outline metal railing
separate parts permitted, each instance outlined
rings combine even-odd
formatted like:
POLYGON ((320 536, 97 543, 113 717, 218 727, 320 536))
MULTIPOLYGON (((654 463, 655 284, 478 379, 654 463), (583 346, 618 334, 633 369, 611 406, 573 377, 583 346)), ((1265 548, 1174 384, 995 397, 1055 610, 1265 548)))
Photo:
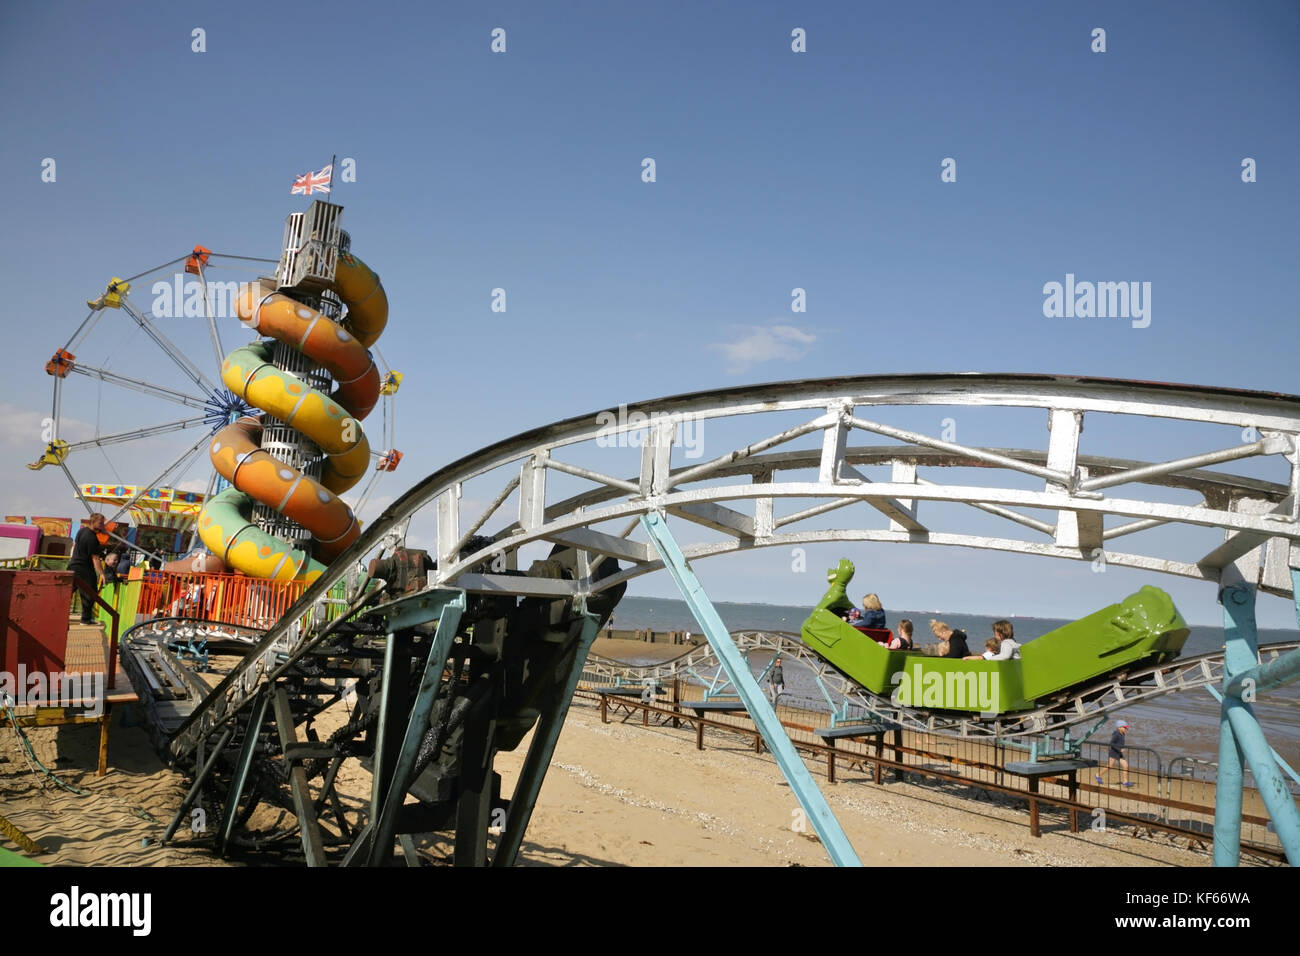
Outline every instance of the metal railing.
POLYGON ((308 585, 302 581, 272 581, 225 573, 145 571, 136 612, 141 620, 162 617, 215 621, 253 628, 265 628, 276 622, 301 595, 308 585))
MULTIPOLYGON (((993 739, 976 739, 904 730, 897 765, 891 760, 893 745, 884 743, 885 758, 866 740, 840 740, 831 748, 812 731, 827 724, 824 701, 783 694, 775 709, 790 738, 811 769, 828 772, 828 761, 834 762, 838 782, 864 782, 891 777, 876 774, 876 767, 923 771, 907 778, 911 784, 969 799, 1025 801, 1028 791, 1025 779, 1004 769, 1007 762, 1024 759, 1024 750, 993 739)), ((1078 770, 1075 804, 1085 826, 1100 818, 1171 833, 1208 844, 1212 840, 1215 799, 1213 772, 1203 781, 1175 772, 1193 758, 1166 760, 1152 748, 1125 746, 1130 787, 1123 787, 1119 768, 1103 774, 1104 784, 1096 784, 1097 768, 1078 770)), ((679 723, 691 730, 701 721, 712 733, 733 734, 758 750, 757 729, 744 713, 714 713, 700 718, 674 705, 700 699, 705 688, 686 679, 669 679, 662 682, 664 693, 648 707, 637 697, 619 699, 615 708, 625 716, 647 709, 665 721, 668 714, 679 713, 679 723)), ((1248 788, 1243 809, 1243 847, 1275 860, 1281 856, 1281 842, 1270 827, 1259 793, 1248 788)), ((1040 792, 1046 798, 1038 808, 1045 818, 1068 813, 1068 785, 1064 775, 1040 781, 1040 792)), ((590 675, 599 679, 581 685, 574 706, 598 706, 598 696, 592 689, 614 683, 598 670, 590 675)), ((1107 743, 1084 742, 1084 755, 1105 764, 1107 743)), ((623 686, 636 686, 640 682, 626 679, 623 686)))

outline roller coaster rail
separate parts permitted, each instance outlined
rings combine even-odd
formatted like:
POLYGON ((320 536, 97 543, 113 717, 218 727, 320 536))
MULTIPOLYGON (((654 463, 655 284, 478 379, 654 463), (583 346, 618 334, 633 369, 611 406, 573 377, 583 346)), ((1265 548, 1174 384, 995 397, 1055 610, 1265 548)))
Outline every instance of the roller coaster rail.
POLYGON ((663 567, 647 543, 632 539, 640 514, 662 510, 698 527, 722 531, 726 539, 685 545, 688 561, 753 548, 831 541, 878 541, 951 545, 1093 561, 1096 549, 1118 538, 1171 522, 1223 528, 1225 542, 1206 554, 1182 561, 1131 551, 1106 550, 1107 563, 1214 581, 1223 567, 1268 542, 1258 587, 1268 593, 1292 597, 1288 566, 1300 566, 1300 465, 1296 464, 1300 425, 1300 397, 1236 390, 1036 375, 968 374, 814 380, 705 392, 628 406, 612 428, 599 412, 531 430, 478 451, 428 476, 395 501, 299 600, 184 726, 172 746, 179 756, 246 703, 263 672, 273 677, 321 636, 297 624, 357 564, 431 502, 437 511, 437 568, 430 587, 545 597, 581 597, 663 567), (1255 442, 1160 464, 1078 454, 1085 414, 1122 414, 1257 429, 1263 437, 1255 442), (858 418, 857 406, 1037 407, 1048 414, 1049 440, 1044 451, 968 447, 858 418), (754 440, 698 465, 669 468, 674 433, 684 421, 753 420, 791 410, 811 414, 803 425, 760 433, 754 440), (632 567, 602 579, 554 580, 470 571, 487 560, 512 571, 521 546, 544 540, 630 561, 632 567), (954 501, 995 514, 1035 534, 1014 538, 943 532, 922 525, 918 502, 954 501), (639 474, 624 479, 559 459, 560 448, 609 449, 623 435, 648 431, 639 474), (996 469, 1041 477, 1045 490, 922 483, 917 468, 962 466, 996 469), (1123 480, 1197 490, 1204 498, 1196 506, 1104 495, 1095 483, 1115 486, 1123 480), (1285 481, 1271 482, 1202 469, 1205 463, 1272 455, 1284 463, 1285 481), (889 527, 799 528, 810 519, 861 502, 889 517, 889 527), (475 514, 463 514, 462 485, 498 470, 506 475, 496 496, 475 514), (460 550, 514 494, 519 514, 484 547, 462 556, 460 550), (546 499, 548 472, 574 473, 597 487, 552 503, 546 499), (854 428, 903 439, 905 444, 854 448, 846 442, 854 428), (820 431, 821 449, 768 453, 772 448, 820 431), (870 483, 856 469, 869 464, 890 464, 894 481, 870 483), (785 515, 776 515, 775 502, 784 498, 829 500, 785 515), (815 470, 814 481, 777 482, 779 473, 815 470), (1055 524, 1013 510, 1015 506, 1053 510, 1055 524), (1110 514, 1133 521, 1104 530, 1100 519, 1110 514), (595 525, 627 521, 615 534, 595 530, 595 525), (720 502, 751 501, 751 515, 720 502), (290 655, 286 663, 273 660, 277 645, 290 655), (729 485, 702 485, 703 481, 731 478, 729 485))
MULTIPOLYGON (((406 597, 387 613, 389 631, 435 614, 454 592, 571 602, 574 608, 633 578, 668 567, 716 647, 726 637, 688 561, 760 548, 827 542, 924 543, 1105 563, 1213 582, 1224 597, 1230 664, 1222 672, 1226 693, 1224 727, 1231 715, 1239 740, 1255 733, 1240 699, 1243 674, 1279 681, 1296 679, 1295 650, 1272 661, 1265 676, 1254 643, 1254 598, 1257 590, 1295 600, 1300 560, 1300 396, 1105 379, 1013 374, 889 376, 810 380, 689 394, 602 411, 530 430, 475 452, 423 479, 389 507, 316 581, 181 726, 169 745, 174 758, 187 758, 255 700, 264 681, 274 681, 365 608, 364 560, 399 543, 421 508, 434 506, 436 566, 424 595, 406 597), (1086 417, 1103 415, 1224 427, 1247 439, 1161 462, 1081 453, 1080 440, 1086 417), (926 405, 1042 412, 1048 429, 1044 448, 967 446, 885 421, 926 405), (1217 530, 1222 541, 1174 556, 1162 555, 1140 532, 1178 526, 1217 530), (520 549, 545 543, 577 554, 573 577, 520 573, 520 549), (726 432, 726 452, 695 464, 674 444, 685 426, 726 432), (995 536, 964 530, 940 504, 962 506, 1005 520, 1008 534, 995 536), (922 478, 919 469, 978 468, 989 484, 954 484, 922 478), (327 622, 323 602, 332 587, 347 578, 350 603, 343 615, 327 622), (1273 469, 1272 481, 1208 467, 1252 458, 1273 469), (620 469, 617 450, 631 445, 641 450, 635 474, 620 469), (856 431, 885 437, 896 444, 850 446, 856 431), (859 468, 888 466, 890 481, 871 481, 859 468), (494 533, 480 533, 510 500, 514 503, 494 533), (496 488, 493 496, 463 494, 469 482, 496 488), (1190 503, 1170 502, 1168 488, 1198 497, 1190 503), (606 557, 622 562, 616 574, 601 566, 606 557), (803 436, 814 436, 811 447, 794 447, 803 436)), ((1030 719, 1047 727, 1005 728, 1016 734, 1069 724, 1077 701, 1030 719)), ((1300 854, 1300 828, 1280 803, 1273 811, 1293 855, 1300 854)), ((1149 675, 1153 681, 1190 678, 1192 671, 1177 668, 1149 675)), ((1128 695, 1129 674, 1098 692, 1128 695)), ((751 675, 731 671, 727 673, 752 696, 751 675)), ((1247 753, 1253 766, 1260 752, 1253 742, 1247 753)))
MULTIPOLYGON (((760 650, 808 666, 824 695, 835 725, 836 716, 856 707, 878 719, 918 732, 947 734, 966 738, 1015 739, 1056 733, 1079 724, 1088 724, 1135 704, 1169 694, 1220 686, 1224 678, 1222 651, 1176 659, 1161 665, 1139 668, 1120 675, 1108 675, 1090 684, 1070 689, 1047 706, 994 719, 980 719, 892 705, 889 698, 873 693, 841 674, 803 644, 796 633, 769 631, 735 631, 731 638, 746 656, 760 650)), ((720 679, 718 659, 708 644, 668 661, 647 665, 629 664, 592 655, 584 668, 584 682, 610 684, 709 678, 715 694, 726 692, 725 678, 720 679)), ((1258 663, 1267 664, 1300 647, 1300 641, 1268 644, 1259 648, 1258 663)))

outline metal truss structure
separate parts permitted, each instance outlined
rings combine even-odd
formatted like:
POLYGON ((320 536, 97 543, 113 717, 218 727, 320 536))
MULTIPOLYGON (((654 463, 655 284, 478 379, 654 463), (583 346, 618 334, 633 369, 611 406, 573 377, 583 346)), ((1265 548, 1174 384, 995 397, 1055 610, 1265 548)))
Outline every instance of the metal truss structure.
MULTIPOLYGON (((799 662, 809 669, 831 713, 831 724, 868 719, 888 722, 913 731, 973 738, 1022 739, 1061 732, 1078 725, 1092 724, 1130 706, 1169 694, 1221 686, 1224 681, 1224 653, 1220 651, 1105 675, 1087 686, 1070 688, 1035 710, 989 718, 897 706, 886 696, 874 694, 836 670, 791 632, 737 631, 730 636, 746 659, 754 652, 799 662)), ((660 683, 681 679, 706 685, 713 696, 732 692, 713 647, 705 644, 673 660, 651 665, 633 665, 593 656, 587 661, 583 681, 606 685, 660 683)), ((1256 663, 1269 664, 1300 647, 1300 641, 1268 644, 1259 648, 1256 663)))
MULTIPOLYGON (((1239 621, 1242 592, 1250 599, 1250 643, 1255 590, 1294 598, 1293 568, 1300 567, 1300 397, 1138 382, 1031 375, 897 375, 803 381, 685 395, 575 418, 522 433, 466 457, 426 477, 390 506, 199 705, 170 740, 169 754, 204 779, 221 749, 239 741, 239 758, 228 769, 222 839, 230 834, 251 768, 271 758, 263 779, 288 780, 308 862, 324 862, 316 819, 332 785, 331 761, 357 753, 373 763, 376 784, 363 832, 351 833, 347 861, 385 862, 413 823, 397 825, 417 755, 433 740, 445 756, 432 758, 440 792, 426 793, 423 825, 455 818, 459 862, 485 862, 486 778, 501 740, 497 719, 516 745, 526 724, 539 725, 493 863, 512 862, 558 730, 599 617, 607 615, 628 580, 667 567, 745 700, 756 693, 687 562, 757 548, 825 542, 921 543, 1091 561, 1233 585, 1239 621), (1153 461, 1082 451, 1083 425, 1109 416, 1169 430, 1177 423, 1195 427, 1197 442, 1216 429, 1242 439, 1153 461), (1026 410, 1039 414, 1048 439, 1035 449, 960 444, 904 425, 927 406, 1011 415, 1020 435, 1026 410), (435 564, 423 589, 401 597, 375 589, 363 562, 402 543, 414 517, 428 505, 435 515, 435 564), (355 729, 364 745, 325 750, 296 736, 332 698, 327 677, 366 674, 375 729, 355 729), (1157 528, 1209 528, 1217 538, 1203 549, 1168 553, 1157 528), (445 716, 473 706, 481 721, 450 746, 445 716), (707 430, 710 458, 687 460, 680 440, 687 429, 707 430), (1005 533, 990 535, 953 519, 954 512, 1004 522, 1005 533), (1270 470, 1266 478, 1210 468, 1250 458, 1270 470), (492 706, 465 701, 476 680, 495 688, 492 706), (522 570, 521 549, 549 545, 551 556, 522 570), (937 480, 945 470, 978 473, 982 483, 937 480), (328 603, 336 585, 347 590, 343 613, 328 603), (890 444, 854 445, 856 434, 889 439, 890 444), (640 450, 632 469, 620 464, 629 445, 640 450), (307 783, 316 774, 329 774, 314 798, 307 783), (887 480, 872 480, 864 470, 887 467, 887 480)), ((1036 732, 1075 722, 1066 700, 1009 732, 1036 732)), ((1174 678, 1162 673, 1120 675, 1096 694, 1124 695, 1127 680, 1174 678)), ((1270 675, 1293 674, 1294 651, 1273 662, 1270 675)), ((1223 677, 1237 681, 1251 664, 1239 654, 1223 677)), ((807 809, 816 799, 795 787, 807 809)), ((768 707, 759 692, 752 711, 768 707)))

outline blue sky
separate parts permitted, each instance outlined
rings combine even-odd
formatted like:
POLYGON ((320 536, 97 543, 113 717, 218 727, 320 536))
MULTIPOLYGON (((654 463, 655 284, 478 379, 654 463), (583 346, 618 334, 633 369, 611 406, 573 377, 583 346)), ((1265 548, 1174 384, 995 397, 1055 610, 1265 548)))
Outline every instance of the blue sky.
MULTIPOLYGON (((1297 392, 1296 226, 1300 188, 1291 166, 1300 151, 1300 13, 1295 3, 906 4, 322 4, 9 4, 0 9, 0 191, 7 227, 0 234, 8 372, 0 383, 0 477, 9 511, 75 514, 64 479, 21 468, 40 448, 35 430, 51 393, 43 362, 67 339, 108 277, 141 271, 202 244, 219 251, 275 258, 285 215, 305 205, 287 191, 293 176, 337 156, 354 158, 358 180, 336 188, 356 252, 382 275, 393 311, 380 351, 409 377, 400 396, 397 443, 407 456, 382 493, 390 496, 446 462, 525 428, 629 401, 743 383, 882 371, 1045 371, 1297 392), (1152 283, 1151 324, 1044 318, 1042 286, 1065 278, 1152 283), (508 312, 490 312, 491 289, 506 288, 508 312), (807 30, 807 54, 790 52, 792 28, 807 30), (790 313, 793 287, 807 290, 807 313, 790 313), (957 182, 939 182, 944 157, 957 160, 957 182), (489 51, 494 27, 506 29, 507 53, 489 51), (1242 158, 1257 161, 1258 182, 1241 182, 1242 158), (1106 29, 1106 53, 1090 52, 1093 28, 1106 29), (642 158, 655 158, 657 182, 641 182, 642 158), (56 182, 40 181, 44 158, 57 161, 56 182), (206 52, 192 52, 192 29, 206 30, 206 52)), ((1082 614, 1152 578, 1119 571, 1102 582, 1074 565, 937 549, 872 547, 852 551, 889 605, 1082 614)), ((763 553, 700 567, 717 598, 812 602, 821 588, 789 573, 789 556, 763 553)), ((131 480, 198 436, 184 433, 128 457, 73 469, 79 478, 131 480)), ((108 430, 166 420, 168 410, 107 404, 84 389, 76 398, 79 418, 108 430)), ((1163 578, 1190 618, 1214 619, 1213 588, 1163 578)), ((144 350, 110 336, 94 346, 124 368, 144 350)), ((1293 609, 1264 599, 1262 620, 1293 625, 1293 609)), ((640 593, 671 594, 671 582, 660 576, 637 585, 640 593)))

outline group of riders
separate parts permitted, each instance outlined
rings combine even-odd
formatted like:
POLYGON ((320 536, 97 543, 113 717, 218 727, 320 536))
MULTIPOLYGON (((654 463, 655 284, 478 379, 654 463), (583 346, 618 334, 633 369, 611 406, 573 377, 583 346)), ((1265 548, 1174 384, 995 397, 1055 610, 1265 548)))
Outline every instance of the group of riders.
POLYGON ((970 660, 1008 660, 1021 658, 1020 645, 1014 638, 1014 627, 1010 621, 1004 619, 993 622, 993 635, 985 641, 985 649, 982 653, 971 654, 965 631, 952 628, 944 621, 933 619, 928 623, 937 642, 920 648, 914 640, 914 623, 908 618, 899 619, 895 631, 888 630, 885 611, 877 594, 870 593, 864 596, 861 609, 854 607, 847 610, 841 615, 843 620, 889 649, 906 651, 921 650, 930 655, 944 658, 970 660))

